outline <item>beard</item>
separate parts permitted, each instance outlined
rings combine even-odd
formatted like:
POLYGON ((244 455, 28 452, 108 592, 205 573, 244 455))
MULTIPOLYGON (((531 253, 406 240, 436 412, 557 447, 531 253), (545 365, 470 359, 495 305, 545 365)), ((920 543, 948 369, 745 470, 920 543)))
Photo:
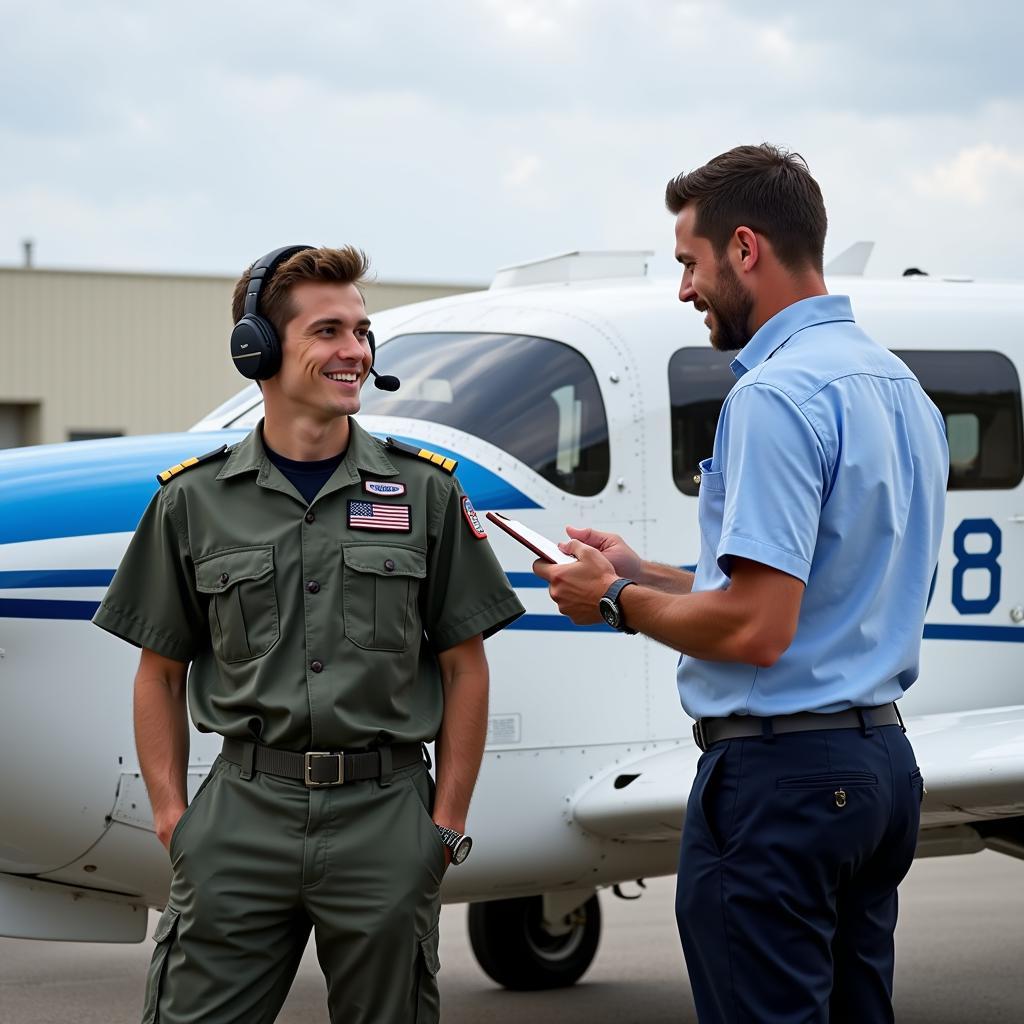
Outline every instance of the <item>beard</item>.
POLYGON ((704 297, 704 304, 713 317, 710 338, 713 348, 719 351, 736 351, 743 348, 750 340, 752 336, 749 325, 754 302, 753 296, 746 291, 735 272, 726 260, 722 259, 717 265, 718 276, 716 294, 704 297))

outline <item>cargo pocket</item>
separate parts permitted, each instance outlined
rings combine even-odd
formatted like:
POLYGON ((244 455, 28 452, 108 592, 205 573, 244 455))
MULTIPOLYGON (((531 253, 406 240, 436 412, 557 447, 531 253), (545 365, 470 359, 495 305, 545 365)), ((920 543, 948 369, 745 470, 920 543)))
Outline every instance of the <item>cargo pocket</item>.
POLYGON ((419 581, 426 576, 426 554, 419 550, 390 545, 370 544, 344 544, 343 548, 344 568, 343 595, 343 613, 345 634, 350 641, 363 649, 386 651, 404 651, 421 630, 418 606, 419 581))
POLYGON ((209 619, 214 651, 224 662, 233 663, 254 659, 268 653, 280 636, 278 607, 274 575, 273 546, 236 549, 216 553, 197 561, 195 566, 197 591, 210 597, 209 619))
POLYGON ((419 954, 416 1017, 416 1024, 435 1024, 439 1021, 440 1003, 437 977, 440 967, 438 952, 439 931, 436 926, 430 933, 419 941, 419 954))
POLYGON ((156 944, 147 979, 146 994, 142 1020, 142 1024, 159 1024, 159 1002, 167 965, 167 958, 176 934, 180 912, 167 905, 158 923, 153 937, 156 944))

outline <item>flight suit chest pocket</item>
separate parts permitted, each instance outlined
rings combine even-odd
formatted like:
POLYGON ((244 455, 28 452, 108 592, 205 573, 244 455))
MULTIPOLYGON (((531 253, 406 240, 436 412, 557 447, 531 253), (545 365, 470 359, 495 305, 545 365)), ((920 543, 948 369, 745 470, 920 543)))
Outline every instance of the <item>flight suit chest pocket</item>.
POLYGON ((387 651, 404 651, 421 630, 418 602, 420 580, 426 577, 426 557, 423 551, 391 545, 371 544, 346 544, 342 547, 344 564, 343 595, 343 613, 345 634, 350 641, 363 649, 387 651))
POLYGON ((274 574, 273 546, 232 549, 215 553, 199 560, 195 563, 197 591, 209 597, 209 620, 214 651, 224 662, 233 663, 254 659, 267 653, 280 637, 279 613, 274 574))

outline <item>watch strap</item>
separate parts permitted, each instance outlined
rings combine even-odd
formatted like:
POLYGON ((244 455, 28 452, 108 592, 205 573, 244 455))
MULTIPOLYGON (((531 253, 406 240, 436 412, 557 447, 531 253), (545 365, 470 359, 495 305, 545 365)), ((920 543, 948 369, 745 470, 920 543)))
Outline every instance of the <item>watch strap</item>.
POLYGON ((619 603, 619 596, 622 590, 627 586, 635 583, 635 581, 625 578, 618 578, 610 585, 604 596, 618 605, 619 603))
POLYGON ((628 635, 635 635, 638 630, 627 627, 625 620, 625 615, 619 599, 621 593, 628 585, 635 585, 636 581, 626 578, 617 578, 609 587, 602 598, 602 602, 607 601, 612 603, 618 612, 619 620, 618 631, 628 635))

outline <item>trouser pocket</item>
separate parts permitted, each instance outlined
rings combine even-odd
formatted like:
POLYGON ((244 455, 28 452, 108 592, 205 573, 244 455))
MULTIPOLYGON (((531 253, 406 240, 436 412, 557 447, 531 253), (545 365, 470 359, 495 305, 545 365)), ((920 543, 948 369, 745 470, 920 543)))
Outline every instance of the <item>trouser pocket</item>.
POLYGON ((440 966, 438 952, 439 930, 436 926, 432 931, 419 941, 419 952, 416 1024, 435 1024, 439 1021, 440 1005, 437 977, 440 966))
POLYGON ((159 1024, 159 1001, 167 966, 167 958, 177 932, 177 928, 180 914, 178 910, 168 906, 160 918, 153 937, 156 944, 147 979, 146 994, 142 1019, 142 1024, 159 1024))

